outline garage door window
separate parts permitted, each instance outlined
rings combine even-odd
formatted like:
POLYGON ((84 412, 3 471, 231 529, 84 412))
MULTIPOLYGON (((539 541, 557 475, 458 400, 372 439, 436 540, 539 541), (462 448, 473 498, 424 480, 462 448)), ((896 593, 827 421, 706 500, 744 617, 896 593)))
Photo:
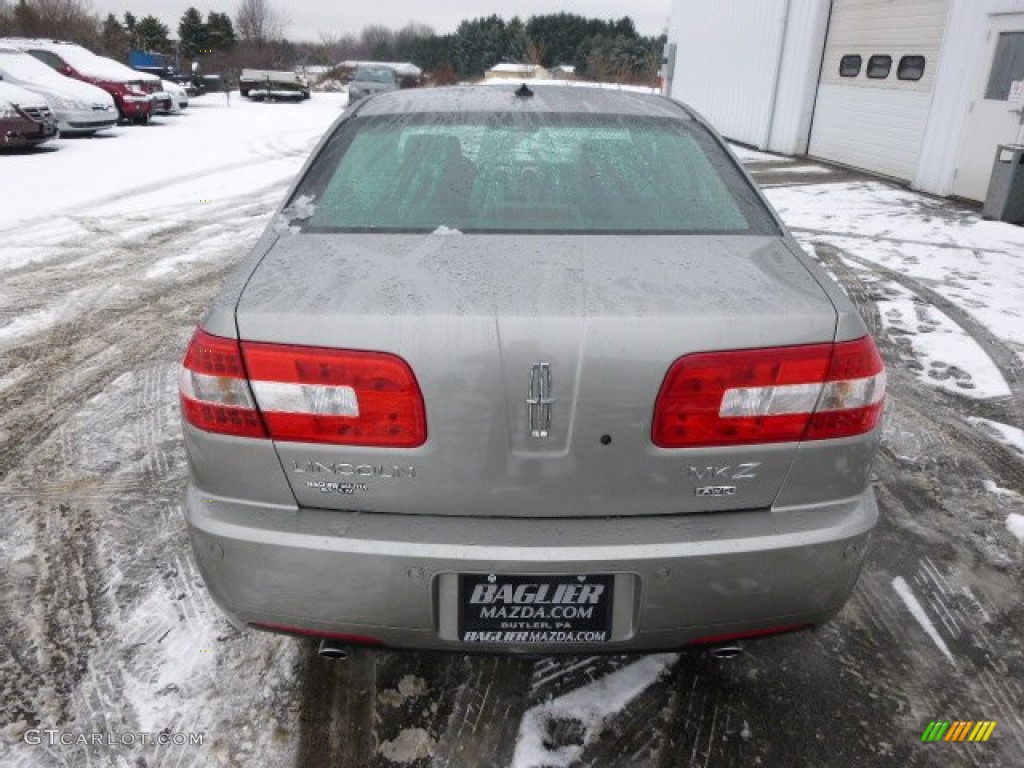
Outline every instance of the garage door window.
POLYGON ((1014 80, 1024 80, 1024 32, 1001 32, 997 45, 995 54, 985 95, 985 100, 997 100, 1004 101, 1008 100, 1011 86, 1014 80))
POLYGON ((867 77, 873 79, 883 79, 887 78, 891 70, 892 62, 892 57, 887 55, 874 55, 869 58, 866 73, 867 77))
POLYGON ((862 65, 862 57, 859 55, 844 55, 841 59, 839 69, 839 73, 841 77, 855 77, 859 75, 862 65))
POLYGON ((918 55, 910 55, 901 57, 898 67, 897 76, 899 80, 912 81, 920 80, 923 76, 925 67, 925 57, 918 55))

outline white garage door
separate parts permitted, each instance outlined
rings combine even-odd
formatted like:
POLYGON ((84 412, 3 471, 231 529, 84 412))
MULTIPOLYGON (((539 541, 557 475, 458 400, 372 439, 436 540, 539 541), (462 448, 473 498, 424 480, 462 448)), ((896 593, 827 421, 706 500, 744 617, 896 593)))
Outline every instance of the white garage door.
POLYGON ((907 180, 913 177, 926 124, 935 74, 949 9, 949 0, 834 0, 812 124, 809 154, 818 157, 907 180))

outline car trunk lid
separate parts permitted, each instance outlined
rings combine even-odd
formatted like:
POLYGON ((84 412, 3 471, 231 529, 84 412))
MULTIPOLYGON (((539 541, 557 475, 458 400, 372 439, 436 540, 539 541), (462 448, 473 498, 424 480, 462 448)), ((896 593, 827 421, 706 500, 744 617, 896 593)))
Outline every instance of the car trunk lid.
POLYGON ((679 449, 656 448, 651 438, 653 407, 667 372, 675 360, 691 353, 833 342, 837 312, 822 289, 779 238, 754 236, 364 235, 283 235, 255 270, 237 306, 238 332, 244 341, 385 352, 404 359, 414 372, 425 402, 428 436, 421 447, 396 449, 276 441, 275 446, 300 505, 399 513, 554 517, 665 514, 770 507, 789 469, 798 443, 679 449), (734 489, 723 496, 700 493, 711 486, 734 489))

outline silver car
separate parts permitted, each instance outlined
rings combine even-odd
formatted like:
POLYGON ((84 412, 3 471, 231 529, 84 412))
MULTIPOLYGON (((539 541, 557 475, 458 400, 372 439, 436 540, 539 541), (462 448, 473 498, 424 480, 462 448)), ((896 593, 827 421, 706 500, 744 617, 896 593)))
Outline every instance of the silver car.
POLYGON ((396 74, 392 68, 383 66, 358 66, 355 72, 353 78, 348 87, 348 91, 350 102, 381 93, 390 92, 398 89, 398 82, 396 74))
POLYGON ((686 106, 658 96, 576 87, 481 86, 399 91, 347 109, 316 149, 275 220, 202 321, 185 355, 179 386, 191 469, 186 516, 197 560, 214 599, 236 624, 356 644, 401 648, 519 652, 630 652, 724 643, 820 625, 838 612, 854 588, 878 514, 869 473, 879 437, 886 374, 875 346, 850 299, 791 237, 715 132, 686 106))

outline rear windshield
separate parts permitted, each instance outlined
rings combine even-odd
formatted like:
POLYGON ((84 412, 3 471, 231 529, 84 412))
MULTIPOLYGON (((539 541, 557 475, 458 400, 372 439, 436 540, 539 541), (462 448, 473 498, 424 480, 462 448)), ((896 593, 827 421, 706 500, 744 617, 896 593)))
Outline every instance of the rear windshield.
POLYGON ((354 79, 361 82, 370 82, 393 83, 395 79, 393 70, 386 68, 370 68, 368 69, 357 69, 354 79))
POLYGON ((678 119, 521 112, 447 115, 411 114, 351 118, 343 123, 319 155, 297 191, 291 207, 304 210, 302 229, 310 232, 359 231, 390 232, 433 231, 441 227, 467 232, 699 233, 778 234, 770 214, 728 156, 699 124, 678 119))

